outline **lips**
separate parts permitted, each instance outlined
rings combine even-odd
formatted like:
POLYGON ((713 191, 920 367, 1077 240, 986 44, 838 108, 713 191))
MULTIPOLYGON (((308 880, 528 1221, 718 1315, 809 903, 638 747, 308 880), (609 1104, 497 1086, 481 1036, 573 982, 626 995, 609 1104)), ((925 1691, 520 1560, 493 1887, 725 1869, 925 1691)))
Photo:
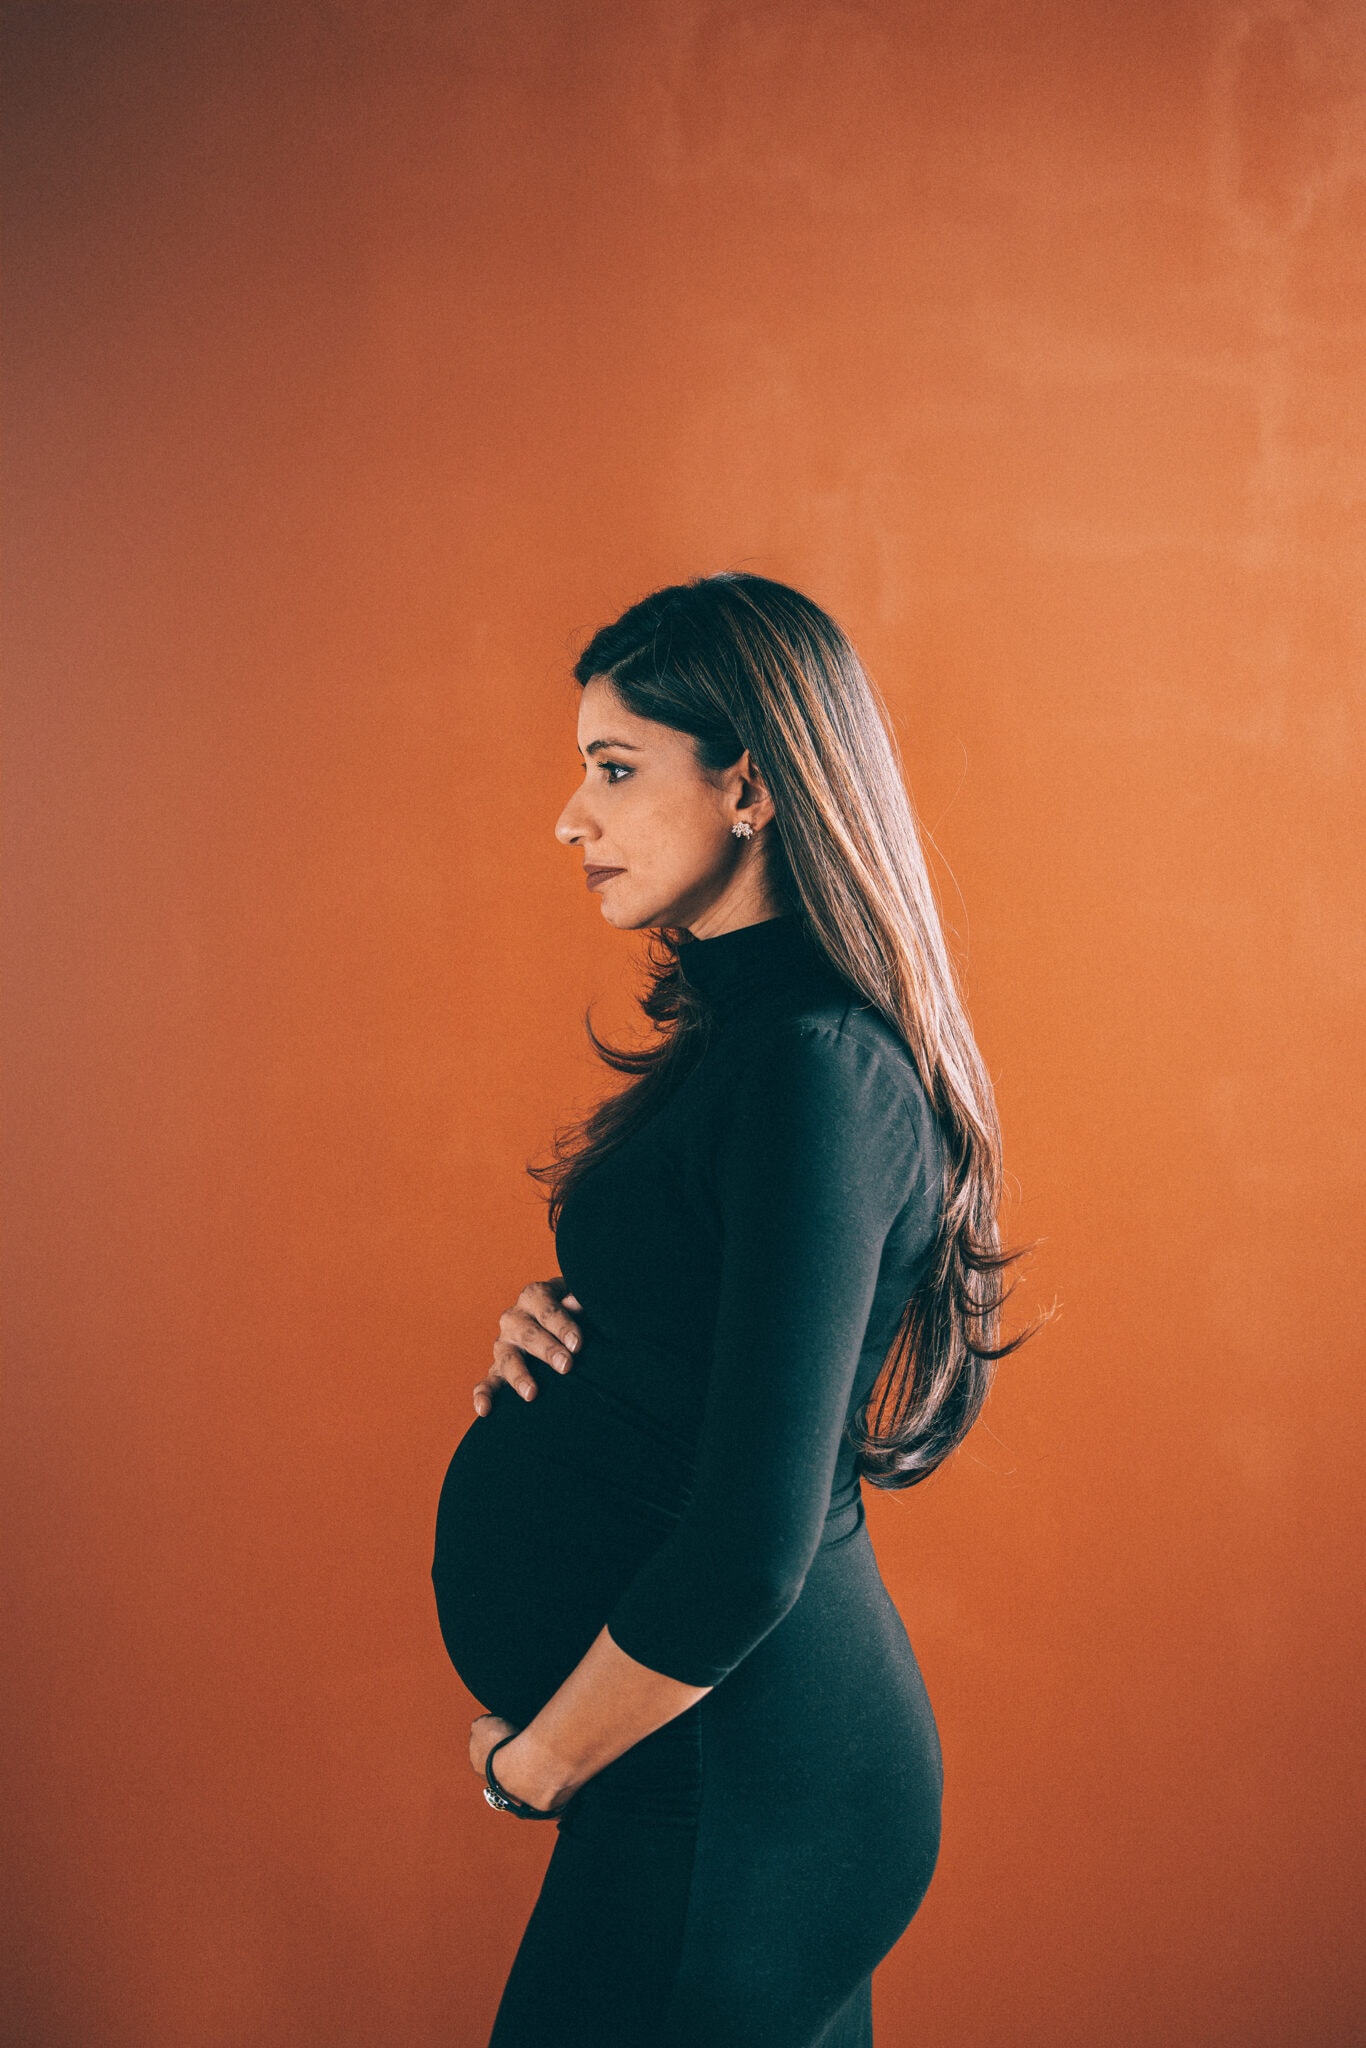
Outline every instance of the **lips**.
POLYGON ((604 879, 626 871, 618 867, 589 865, 585 869, 585 875, 587 886, 591 888, 604 879))

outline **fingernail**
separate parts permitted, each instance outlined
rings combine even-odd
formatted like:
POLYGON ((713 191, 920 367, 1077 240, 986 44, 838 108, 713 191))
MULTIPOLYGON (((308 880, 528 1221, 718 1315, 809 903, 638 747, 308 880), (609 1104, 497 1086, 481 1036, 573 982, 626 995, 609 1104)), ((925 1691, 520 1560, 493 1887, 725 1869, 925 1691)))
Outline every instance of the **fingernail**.
POLYGON ((536 1390, 534 1384, 520 1389, 523 1400, 529 1400, 535 1397, 536 1390))
POLYGON ((562 1372, 567 1371, 571 1361, 567 1354, 562 1352, 558 1352, 553 1355, 552 1362, 556 1370, 562 1372))
POLYGON ((564 1341, 568 1349, 572 1351, 576 1351, 579 1344, 579 1337, 577 1333, 571 1332, 566 1334, 564 1341))

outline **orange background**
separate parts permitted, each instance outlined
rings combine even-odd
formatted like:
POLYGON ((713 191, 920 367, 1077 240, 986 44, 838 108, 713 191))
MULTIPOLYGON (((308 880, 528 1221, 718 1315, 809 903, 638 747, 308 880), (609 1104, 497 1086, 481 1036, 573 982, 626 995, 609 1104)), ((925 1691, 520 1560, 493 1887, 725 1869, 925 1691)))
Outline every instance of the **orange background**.
POLYGON ((936 1701, 948 1766, 944 1854, 925 1907, 877 1980, 881 2048, 1326 2048, 1362 2040, 1359 1515, 1363 1484, 1361 795, 1366 471, 1366 17, 1354 2, 704 5, 693 0, 410 5, 7 8, 10 1132, 6 1762, 17 1787, 5 2009, 22 2048, 479 2048, 550 1842, 488 1814, 462 1756, 470 1705, 443 1658, 427 1578, 436 1493, 504 1304, 554 1258, 524 1161, 608 1079, 586 1054, 581 1015, 627 1027, 639 944, 611 931, 550 828, 576 778, 570 662, 589 630, 662 581, 743 565, 808 588, 850 629, 892 706, 1005 1123, 1012 1239, 1039 1235, 1009 1326, 1059 1296, 1062 1317, 1005 1368, 984 1425, 928 1488, 872 1504, 876 1543, 936 1701))

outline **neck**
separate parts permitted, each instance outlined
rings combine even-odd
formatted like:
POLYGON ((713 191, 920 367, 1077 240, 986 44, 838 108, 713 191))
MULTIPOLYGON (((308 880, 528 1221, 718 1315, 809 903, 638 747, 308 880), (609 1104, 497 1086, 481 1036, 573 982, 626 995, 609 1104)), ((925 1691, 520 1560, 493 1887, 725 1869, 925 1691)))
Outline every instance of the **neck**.
POLYGON ((761 875, 741 870, 718 899, 688 922, 686 928, 694 940, 703 941, 777 917, 780 911, 764 886, 761 875))
POLYGON ((726 1026, 761 1009, 784 1004, 839 981, 835 970, 811 934, 804 918, 789 914, 771 916, 682 943, 678 951, 679 970, 688 986, 702 997, 712 1018, 726 1026))

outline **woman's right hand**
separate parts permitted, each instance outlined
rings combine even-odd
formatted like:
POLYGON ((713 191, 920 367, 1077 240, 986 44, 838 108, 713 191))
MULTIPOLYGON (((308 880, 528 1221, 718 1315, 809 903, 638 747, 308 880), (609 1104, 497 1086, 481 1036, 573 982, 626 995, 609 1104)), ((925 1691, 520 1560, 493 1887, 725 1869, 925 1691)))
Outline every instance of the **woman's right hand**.
POLYGON ((530 1282, 520 1293, 515 1304, 500 1315, 500 1334, 493 1345, 493 1364, 487 1376, 474 1387, 473 1400, 477 1418, 490 1414, 498 1384, 504 1382, 526 1400, 535 1398, 537 1384, 527 1364, 528 1357, 538 1357, 562 1373, 568 1370, 583 1336, 568 1310, 582 1311, 582 1304, 568 1291, 562 1276, 549 1280, 530 1282))

